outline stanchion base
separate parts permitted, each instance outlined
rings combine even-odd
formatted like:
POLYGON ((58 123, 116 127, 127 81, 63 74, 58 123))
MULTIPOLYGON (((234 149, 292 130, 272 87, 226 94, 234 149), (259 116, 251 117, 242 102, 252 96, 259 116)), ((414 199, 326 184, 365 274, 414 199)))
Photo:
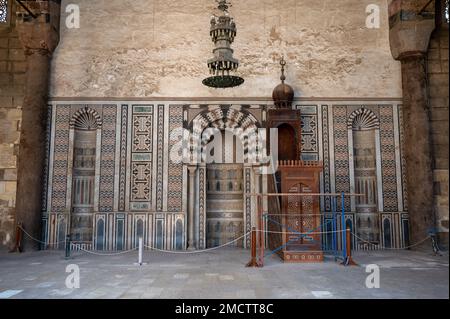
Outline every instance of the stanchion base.
POLYGON ((261 268, 264 266, 260 263, 259 263, 254 259, 251 260, 251 261, 247 263, 245 267, 248 268, 261 268))
POLYGON ((358 265, 351 257, 347 257, 344 261, 340 263, 341 265, 346 266, 358 266, 358 265))
POLYGON ((133 265, 141 266, 146 265, 148 264, 146 263, 140 263, 142 264, 138 263, 133 263, 133 265))

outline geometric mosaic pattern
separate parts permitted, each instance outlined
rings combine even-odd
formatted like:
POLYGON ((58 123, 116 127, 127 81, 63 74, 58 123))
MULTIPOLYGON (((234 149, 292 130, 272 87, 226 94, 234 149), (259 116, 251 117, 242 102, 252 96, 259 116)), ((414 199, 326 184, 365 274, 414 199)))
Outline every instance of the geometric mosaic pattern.
POLYGON ((402 105, 398 105, 398 113, 400 137, 400 145, 401 145, 400 149, 401 167, 402 180, 403 202, 403 209, 404 211, 408 211, 408 195, 406 183, 406 163, 404 155, 404 147, 405 139, 404 135, 403 114, 403 109, 402 105))
POLYGON ((51 135, 52 113, 52 106, 48 104, 47 109, 47 119, 46 128, 45 151, 45 158, 43 174, 43 178, 42 201, 42 211, 45 213, 47 209, 47 201, 48 187, 49 167, 50 149, 51 135))
POLYGON ((157 180, 156 191, 156 207, 157 211, 163 211, 163 188, 164 166, 164 105, 158 105, 157 140, 157 177, 156 182, 157 180))
POLYGON ((301 155, 303 160, 318 160, 319 157, 318 152, 318 123, 317 106, 311 106, 297 105, 296 108, 301 111, 301 155))
POLYGON ((206 198, 205 197, 206 192, 205 188, 206 176, 206 168, 200 166, 199 171, 199 248, 204 249, 206 245, 205 244, 205 237, 206 239, 205 229, 206 211, 205 202, 206 198))
POLYGON ((7 19, 8 15, 8 4, 7 0, 0 0, 0 23, 4 23, 8 21, 7 19))
POLYGON ((118 196, 119 198, 119 203, 118 207, 119 211, 125 211, 125 201, 126 177, 127 171, 126 173, 127 155, 127 140, 128 118, 128 105, 121 105, 121 121, 120 144, 120 158, 119 171, 120 169, 119 176, 119 192, 118 196))
MULTIPOLYGON (((338 193, 342 192, 349 193, 350 191, 349 169, 348 146, 347 116, 347 106, 333 106, 334 114, 334 120, 335 164, 335 178, 336 192, 338 193)), ((345 210, 350 212, 350 200, 347 196, 345 199, 345 210)), ((341 204, 338 200, 338 209, 341 209, 341 204)))
POLYGON ((112 212, 114 208, 114 187, 115 165, 116 126, 117 105, 103 105, 103 124, 101 132, 102 136, 101 155, 99 201, 99 211, 104 212, 112 212))
MULTIPOLYGON (((98 192, 99 214, 106 235, 123 237, 124 242, 118 241, 119 245, 129 247, 127 236, 132 236, 143 227, 147 233, 149 241, 154 240, 163 246, 172 247, 184 236, 184 220, 180 223, 176 223, 178 217, 165 218, 172 212, 179 213, 183 211, 184 184, 182 163, 164 162, 177 141, 165 141, 166 135, 183 126, 184 120, 189 123, 198 115, 203 117, 206 122, 201 125, 224 127, 235 125, 252 129, 260 126, 261 121, 249 117, 247 110, 229 106, 208 109, 211 105, 191 109, 189 105, 170 105, 168 113, 169 118, 165 118, 164 105, 120 105, 113 104, 107 105, 88 105, 101 116, 101 148, 97 151, 100 158, 100 180, 98 192), (193 112, 191 118, 184 118, 183 113, 184 108, 193 112), (115 200, 118 207, 119 214, 113 213, 115 200), (167 197, 167 212, 162 213, 167 197), (146 218, 134 219, 139 213, 146 218), (231 118, 236 120, 231 124, 226 121, 231 118), (225 110, 222 115, 213 113, 225 110), (129 197, 130 212, 126 201, 129 197), (117 188, 117 194, 114 193, 114 184, 117 188), (152 194, 156 202, 152 204, 152 194), (149 212, 156 207, 156 212, 149 212)), ((320 150, 323 160, 323 190, 327 193, 331 192, 331 186, 335 182, 336 192, 350 192, 348 124, 349 115, 354 111, 361 109, 361 105, 335 105, 331 108, 327 105, 296 106, 301 112, 302 138, 302 159, 318 160, 320 150), (330 155, 334 149, 335 158, 334 167, 335 180, 331 182, 332 166, 330 155), (322 129, 322 142, 318 140, 320 125, 322 129), (330 133, 329 120, 333 121, 333 129, 330 133), (318 149, 321 142, 322 150, 318 149)), ((69 145, 69 137, 71 114, 86 105, 72 105, 57 104, 53 113, 49 109, 47 133, 50 139, 52 116, 55 124, 52 144, 53 154, 52 172, 45 172, 49 166, 43 169, 46 176, 51 174, 51 199, 46 206, 45 193, 43 200, 44 209, 49 213, 48 224, 52 214, 66 213, 67 184, 69 145)), ((393 109, 390 105, 371 105, 363 107, 373 111, 380 120, 380 129, 382 182, 384 210, 388 215, 398 211, 398 204, 393 109)), ((199 206, 199 233, 201 241, 205 237, 206 211, 205 185, 206 175, 205 168, 199 168, 200 183, 199 206)), ((407 195, 403 151, 401 148, 401 176, 403 188, 403 208, 407 211, 407 195)), ((246 231, 251 230, 251 198, 245 199, 246 231)), ((244 190, 250 193, 252 182, 251 168, 245 167, 244 174, 244 190)), ((400 141, 401 147, 404 143, 403 118, 401 106, 398 110, 400 141)), ((331 211, 330 199, 324 198, 325 211, 331 211)), ((346 197, 345 210, 350 213, 350 200, 346 197)), ((247 140, 245 150, 252 149, 247 140)), ((246 245, 251 245, 249 236, 246 245)), ((200 241, 200 246, 207 244, 200 241)))
POLYGON ((380 138, 382 162, 382 178, 383 194, 384 212, 394 212, 398 211, 397 183, 396 172, 395 143, 393 121, 393 110, 392 106, 386 105, 382 105, 380 108, 380 138))
POLYGON ((66 207, 67 177, 69 142, 69 126, 71 106, 69 105, 59 105, 56 109, 55 135, 54 142, 53 176, 52 181, 52 203, 51 207, 52 211, 61 213, 65 211, 66 207))
POLYGON ((149 202, 151 193, 150 194, 151 176, 151 163, 149 162, 138 163, 132 162, 132 176, 131 199, 132 201, 136 201, 149 202))
MULTIPOLYGON (((245 233, 249 232, 251 229, 251 198, 250 196, 246 196, 245 208, 246 220, 246 226, 245 233)), ((251 193, 251 169, 246 167, 245 172, 245 193, 251 193)), ((250 236, 246 236, 246 247, 250 247, 250 236)))
MULTIPOLYGON (((323 135, 322 133, 323 144, 323 176, 324 182, 323 188, 325 193, 331 193, 330 172, 330 165, 329 136, 328 113, 328 105, 322 105, 322 127, 323 135)), ((324 200, 325 208, 327 212, 331 211, 331 204, 330 199, 327 195, 324 200)))
POLYGON ((152 165, 153 161, 152 157, 153 151, 153 118, 154 110, 153 105, 148 106, 134 105, 132 107, 132 137, 131 172, 130 201, 134 202, 131 207, 136 210, 145 210, 149 209, 151 202, 152 174, 152 165), (142 202, 146 204, 134 204, 137 202, 142 202))
MULTIPOLYGON (((168 184, 168 212, 178 212, 182 211, 183 183, 183 164, 178 162, 174 162, 169 159, 168 184)), ((169 114, 169 134, 175 130, 183 127, 183 105, 170 105, 169 114)), ((171 152, 172 148, 177 142, 177 141, 170 140, 169 145, 169 153, 171 152)))

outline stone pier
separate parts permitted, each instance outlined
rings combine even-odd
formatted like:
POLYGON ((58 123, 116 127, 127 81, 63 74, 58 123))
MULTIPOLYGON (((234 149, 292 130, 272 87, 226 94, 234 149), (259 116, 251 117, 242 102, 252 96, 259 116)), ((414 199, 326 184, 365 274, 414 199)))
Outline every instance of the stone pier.
POLYGON ((403 104, 405 135, 404 149, 406 164, 406 178, 408 193, 408 204, 411 229, 410 242, 414 244, 422 240, 428 236, 429 231, 435 228, 435 222, 433 187, 432 145, 430 123, 430 111, 428 103, 427 88, 426 56, 431 34, 435 27, 434 14, 419 13, 412 5, 412 1, 393 1, 390 6, 390 44, 393 57, 401 62, 402 70, 403 104))
MULTIPOLYGON (((18 11, 16 27, 19 35, 19 39, 24 49, 27 63, 27 69, 24 102, 23 101, 21 132, 19 149, 18 166, 17 200, 16 207, 16 223, 22 222, 26 231, 39 240, 41 236, 40 227, 41 223, 43 172, 45 157, 46 128, 50 65, 51 57, 59 41, 59 16, 60 4, 54 1, 25 1, 24 4, 35 14, 36 19, 24 11, 18 11)), ((39 244, 25 236, 23 244, 23 249, 37 249, 39 244)))

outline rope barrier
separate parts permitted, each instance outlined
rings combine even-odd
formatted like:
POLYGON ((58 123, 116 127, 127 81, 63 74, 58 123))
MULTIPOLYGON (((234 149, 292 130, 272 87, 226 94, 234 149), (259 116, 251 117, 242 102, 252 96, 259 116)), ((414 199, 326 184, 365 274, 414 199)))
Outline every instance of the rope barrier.
POLYGON ((20 226, 17 227, 22 230, 29 238, 41 244, 46 245, 57 245, 61 243, 65 243, 67 241, 61 241, 53 243, 47 243, 42 241, 35 238, 31 235, 23 228, 20 226))
MULTIPOLYGON (((392 248, 382 247, 381 251, 382 250, 402 250, 410 248, 417 246, 421 244, 430 238, 432 236, 429 236, 424 239, 416 243, 405 247, 397 248, 392 248)), ((361 242, 369 244, 375 246, 379 246, 363 239, 358 236, 352 232, 351 234, 357 239, 359 239, 361 242)))
POLYGON ((346 232, 346 230, 329 231, 315 232, 299 233, 301 232, 285 232, 271 231, 259 230, 255 230, 258 232, 271 233, 277 234, 281 234, 300 235, 311 235, 320 234, 335 233, 339 233, 346 232))
POLYGON ((115 256, 120 255, 127 254, 131 252, 135 251, 139 248, 137 247, 126 251, 123 251, 115 253, 97 253, 93 251, 89 251, 81 248, 77 251, 82 251, 87 253, 89 254, 101 256, 115 256))
POLYGON ((149 246, 145 245, 143 246, 150 249, 153 250, 170 254, 196 254, 203 253, 219 249, 230 245, 251 234, 251 231, 225 244, 215 247, 201 250, 189 251, 174 251, 164 250, 149 246))
MULTIPOLYGON (((173 251, 160 249, 153 247, 145 245, 143 246, 151 250, 157 251, 170 254, 196 254, 203 253, 220 249, 235 243, 240 240, 250 235, 251 231, 229 242, 219 246, 211 248, 201 250, 189 251, 173 251)), ((283 232, 263 230, 255 230, 258 232, 278 234, 299 235, 313 235, 333 233, 339 233, 346 232, 346 230, 329 231, 317 232, 306 233, 292 232, 283 232)), ((78 249, 78 251, 82 251, 89 254, 103 256, 114 256, 126 254, 137 250, 138 247, 132 249, 115 253, 98 253, 81 248, 78 249)), ((412 248, 421 244, 427 240, 431 238, 431 236, 429 236, 414 244, 404 247, 396 248, 392 248, 382 247, 381 250, 402 250, 412 248)), ((48 245, 56 245, 60 243, 65 243, 65 241, 61 242, 49 243, 44 242, 35 238, 26 231, 26 230, 19 226, 20 229, 31 239, 41 244, 48 245)), ((352 235, 361 242, 364 243, 379 247, 379 245, 370 242, 363 239, 355 234, 356 233, 351 232, 352 235)))

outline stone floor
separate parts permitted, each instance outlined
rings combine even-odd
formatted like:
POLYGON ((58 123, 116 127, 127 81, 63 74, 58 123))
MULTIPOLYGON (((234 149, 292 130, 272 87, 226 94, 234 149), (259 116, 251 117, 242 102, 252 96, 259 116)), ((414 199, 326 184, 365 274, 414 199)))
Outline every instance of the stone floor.
POLYGON ((100 256, 76 253, 69 261, 64 259, 63 252, 51 251, 16 254, 0 253, 0 298, 81 298, 170 298, 222 299, 235 298, 255 299, 277 298, 295 299, 304 298, 442 298, 449 299, 449 261, 448 254, 442 257, 434 256, 430 253, 406 251, 360 252, 354 255, 359 267, 342 267, 330 257, 323 264, 284 264, 275 256, 267 257, 265 267, 261 269, 251 269, 243 267, 249 258, 249 251, 235 249, 227 249, 194 255, 176 255, 153 252, 144 252, 144 266, 134 264, 137 260, 137 252, 116 256, 100 256), (380 288, 368 289, 365 284, 367 276, 365 265, 374 263, 380 267, 380 288), (70 264, 77 264, 80 270, 80 289, 70 289, 66 287, 66 267, 70 264))

